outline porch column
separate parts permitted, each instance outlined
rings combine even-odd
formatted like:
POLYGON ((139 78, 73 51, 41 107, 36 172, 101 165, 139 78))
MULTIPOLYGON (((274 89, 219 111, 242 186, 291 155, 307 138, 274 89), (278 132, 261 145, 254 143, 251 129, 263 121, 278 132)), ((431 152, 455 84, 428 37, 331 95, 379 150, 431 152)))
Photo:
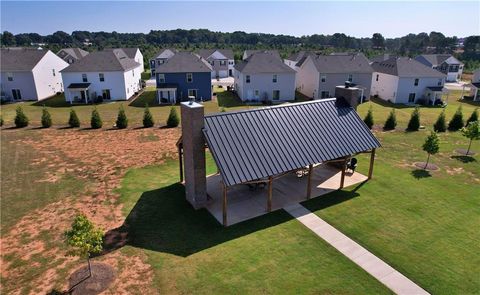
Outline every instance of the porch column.
POLYGON ((89 103, 88 102, 87 92, 88 91, 84 90, 85 100, 85 104, 89 103))
POLYGON ((346 169, 347 162, 347 158, 346 157, 342 165, 341 178, 340 186, 339 190, 340 189, 344 188, 344 184, 346 169))
POLYGON ((370 163, 368 177, 368 179, 371 179, 373 175, 373 170, 375 155, 376 150, 374 147, 371 152, 370 163))
POLYGON ((268 182, 268 190, 267 207, 267 212, 271 212, 272 206, 272 176, 270 176, 268 182))
POLYGON ((313 165, 311 164, 310 163, 308 173, 307 190, 307 199, 310 199, 311 197, 311 181, 313 169, 313 165))
POLYGON ((226 227, 227 225, 227 187, 222 181, 223 187, 223 226, 226 227))
POLYGON ((72 94, 71 90, 68 90, 69 97, 69 101, 71 105, 72 103, 72 94))

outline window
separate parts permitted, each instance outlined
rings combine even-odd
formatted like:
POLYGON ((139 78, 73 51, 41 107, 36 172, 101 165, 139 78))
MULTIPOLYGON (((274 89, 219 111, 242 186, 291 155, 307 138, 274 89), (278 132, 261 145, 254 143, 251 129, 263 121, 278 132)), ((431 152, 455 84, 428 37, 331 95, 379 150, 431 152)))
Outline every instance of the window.
POLYGON ((111 99, 110 90, 108 89, 103 89, 102 92, 102 96, 104 100, 109 100, 111 99))
POLYGON ((226 65, 226 60, 220 60, 220 65, 222 66, 226 65))
POLYGON ((418 86, 419 82, 419 80, 417 77, 414 82, 414 86, 418 86))
POLYGON ((135 73, 133 69, 132 72, 132 76, 135 77, 135 73))
POLYGON ((246 83, 250 83, 250 75, 246 75, 246 83))
POLYGON ((350 74, 348 76, 348 81, 351 82, 353 81, 353 76, 354 75, 350 74))
POLYGON ((162 59, 160 60, 159 61, 158 59, 157 64, 160 65, 164 63, 164 60, 162 59))
POLYGON ((158 78, 159 83, 165 83, 165 74, 160 74, 159 73, 158 78))
POLYGON ((273 80, 273 83, 277 83, 277 76, 275 73, 273 76, 272 82, 273 80))
POLYGON ((279 100, 280 96, 280 91, 278 90, 273 90, 272 97, 273 100, 279 100))
POLYGON ((84 82, 88 82, 87 75, 88 74, 82 74, 82 81, 84 82))
POLYGON ((9 81, 13 81, 13 73, 7 73, 7 80, 9 81))
POLYGON ((52 75, 55 76, 56 76, 56 74, 55 69, 52 69, 52 75))
POLYGON ((437 86, 442 86, 443 79, 438 79, 437 86))
POLYGON ((321 97, 322 99, 329 98, 330 96, 329 91, 321 91, 321 97))
POLYGON ((70 64, 74 63, 73 62, 73 59, 71 58, 69 58, 67 62, 70 64))
POLYGON ((193 81, 193 75, 192 73, 188 73, 186 74, 187 82, 188 83, 192 83, 193 81))
POLYGON ((326 82, 326 75, 322 75, 321 78, 321 82, 324 83, 326 82))
POLYGON ((255 90, 254 92, 255 98, 259 98, 259 90, 255 90))
POLYGON ((210 63, 213 67, 214 65, 214 61, 213 59, 210 63))
POLYGON ((188 89, 188 94, 189 98, 191 96, 195 97, 196 100, 197 96, 197 89, 188 89))
POLYGON ((380 80, 379 79, 379 74, 377 74, 376 77, 376 81, 380 80))
POLYGON ((229 61, 229 65, 233 65, 233 61, 229 61))
POLYGON ((103 73, 99 73, 99 80, 100 82, 104 82, 104 74, 103 73))
POLYGON ((417 95, 414 93, 410 93, 409 96, 408 101, 409 103, 413 103, 415 101, 415 97, 417 95))

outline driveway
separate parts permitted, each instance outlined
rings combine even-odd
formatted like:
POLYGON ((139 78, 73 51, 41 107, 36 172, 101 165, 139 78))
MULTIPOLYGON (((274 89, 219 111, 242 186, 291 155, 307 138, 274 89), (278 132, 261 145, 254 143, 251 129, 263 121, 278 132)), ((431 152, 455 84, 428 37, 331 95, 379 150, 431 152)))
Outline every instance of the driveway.
POLYGON ((470 89, 471 88, 466 85, 470 84, 468 82, 460 81, 458 82, 449 82, 444 85, 448 90, 462 90, 469 91, 470 89))
POLYGON ((152 86, 155 87, 156 85, 156 81, 153 77, 152 79, 146 80, 146 84, 147 88, 148 86, 152 86))
POLYGON ((221 85, 225 87, 228 86, 233 86, 234 82, 234 78, 232 77, 227 77, 225 78, 220 78, 219 80, 215 79, 212 79, 212 85, 221 85))

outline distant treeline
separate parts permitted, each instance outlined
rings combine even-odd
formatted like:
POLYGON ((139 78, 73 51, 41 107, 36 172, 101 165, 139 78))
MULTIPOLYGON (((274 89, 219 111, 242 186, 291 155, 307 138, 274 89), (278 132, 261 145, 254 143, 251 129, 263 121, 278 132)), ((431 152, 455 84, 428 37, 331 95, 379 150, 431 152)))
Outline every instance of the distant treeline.
POLYGON ((220 32, 215 32, 205 29, 199 29, 189 30, 178 29, 174 30, 152 30, 148 34, 140 33, 97 32, 75 31, 70 34, 62 31, 58 31, 50 35, 43 36, 36 33, 24 33, 15 35, 6 31, 1 34, 1 46, 30 46, 43 43, 47 44, 43 47, 55 50, 65 47, 80 47, 91 51, 108 47, 140 47, 144 53, 146 59, 150 58, 160 47, 173 47, 181 49, 214 48, 230 48, 234 50, 236 57, 240 58, 242 50, 255 48, 262 49, 278 49, 283 56, 299 50, 317 50, 327 53, 335 51, 362 51, 368 56, 384 53, 388 53, 406 56, 413 56, 423 53, 451 53, 466 63, 466 68, 472 69, 480 66, 480 36, 470 36, 463 39, 463 52, 459 51, 459 39, 455 37, 447 37, 438 32, 411 34, 397 38, 384 38, 380 33, 376 33, 370 38, 357 38, 340 33, 329 35, 316 34, 298 37, 293 36, 258 33, 247 33, 239 31, 230 33, 220 32))

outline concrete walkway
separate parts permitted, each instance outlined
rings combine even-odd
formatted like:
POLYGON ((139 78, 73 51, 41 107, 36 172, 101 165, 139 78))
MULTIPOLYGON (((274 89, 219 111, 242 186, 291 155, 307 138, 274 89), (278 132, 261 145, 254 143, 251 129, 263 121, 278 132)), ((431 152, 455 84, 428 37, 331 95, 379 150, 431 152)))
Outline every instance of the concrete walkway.
POLYGON ((290 214, 320 237, 355 263, 391 290, 397 294, 413 295, 422 294, 430 294, 383 261, 349 238, 320 218, 299 204, 296 204, 283 208, 290 214))

